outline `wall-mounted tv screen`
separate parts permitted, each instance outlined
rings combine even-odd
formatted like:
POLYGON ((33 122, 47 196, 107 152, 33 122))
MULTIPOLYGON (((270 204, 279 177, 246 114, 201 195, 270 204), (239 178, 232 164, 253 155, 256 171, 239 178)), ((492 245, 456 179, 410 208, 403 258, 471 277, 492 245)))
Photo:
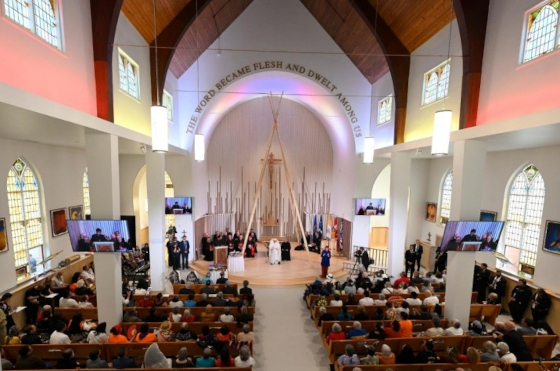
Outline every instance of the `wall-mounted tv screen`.
POLYGON ((125 252, 132 248, 129 243, 130 237, 127 220, 67 220, 69 235, 73 251, 78 252, 125 252))
POLYGON ((505 222, 498 221, 494 222, 472 221, 448 221, 444 231, 441 248, 444 252, 449 250, 460 251, 495 251, 497 247, 502 230, 505 222))
POLYGON ((192 214, 192 197, 172 197, 174 198, 168 197, 170 198, 165 198, 165 214, 172 214, 179 215, 188 214, 192 214))
POLYGON ((355 210, 355 215, 366 216, 378 216, 385 215, 385 209, 386 199, 356 199, 355 210))

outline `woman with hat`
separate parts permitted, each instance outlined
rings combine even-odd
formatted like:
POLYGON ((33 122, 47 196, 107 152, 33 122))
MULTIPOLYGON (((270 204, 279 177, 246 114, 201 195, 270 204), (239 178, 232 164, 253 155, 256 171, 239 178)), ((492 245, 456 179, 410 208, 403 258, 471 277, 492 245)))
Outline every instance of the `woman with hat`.
POLYGON ((328 269, 330 265, 331 252, 330 251, 328 245, 327 245, 321 253, 321 260, 322 278, 326 278, 328 273, 328 269))
POLYGON ((171 342, 175 341, 175 335, 171 328, 173 327, 169 321, 163 321, 156 333, 157 341, 160 342, 171 342))

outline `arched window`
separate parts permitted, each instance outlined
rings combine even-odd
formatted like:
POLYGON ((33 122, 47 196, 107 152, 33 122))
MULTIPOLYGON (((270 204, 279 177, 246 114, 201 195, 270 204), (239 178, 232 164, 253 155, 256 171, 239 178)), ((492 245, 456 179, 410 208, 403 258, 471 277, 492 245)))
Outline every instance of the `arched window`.
POLYGON ((33 172, 23 160, 19 159, 13 164, 8 174, 7 183, 7 190, 10 224, 14 251, 15 265, 17 279, 21 279, 30 273, 42 272, 42 267, 37 267, 37 262, 43 261, 43 230, 41 216, 42 217, 39 187, 35 174, 33 172))
MULTIPOLYGON (((533 165, 529 165, 520 172, 515 178, 508 195, 508 203, 506 215, 505 238, 505 254, 508 258, 516 266, 515 273, 531 277, 534 273, 538 248, 545 195, 545 186, 543 178, 537 168, 533 165)), ((509 268, 506 264, 505 269, 509 268)))
POLYGON ((35 34, 50 44, 61 49, 61 38, 60 23, 58 17, 57 1, 53 0, 4 0, 4 5, 5 15, 12 20, 35 34))
POLYGON ((441 192, 440 224, 446 224, 450 217, 452 188, 453 173, 451 169, 446 175, 443 182, 441 192))
POLYGON ((531 12, 528 15, 523 63, 529 61, 554 50, 557 31, 558 17, 558 12, 554 6, 558 7, 558 1, 553 1, 548 4, 531 12))
POLYGON ((424 74, 424 88, 422 105, 426 105, 432 103, 438 100, 443 99, 448 96, 450 72, 450 60, 447 60, 424 74))
POLYGON ((428 104, 433 102, 436 101, 437 96, 438 78, 436 72, 432 72, 432 73, 428 75, 425 81, 424 98, 424 104, 428 104))
MULTIPOLYGON (((166 190, 165 191, 166 197, 174 197, 174 187, 172 181, 169 176, 167 172, 165 172, 165 186, 166 190)), ((165 215, 166 221, 166 227, 175 226, 175 216, 172 214, 167 214, 165 215)))
POLYGON ((89 190, 89 179, 87 167, 83 175, 83 187, 84 211, 84 215, 91 215, 90 193, 89 190))

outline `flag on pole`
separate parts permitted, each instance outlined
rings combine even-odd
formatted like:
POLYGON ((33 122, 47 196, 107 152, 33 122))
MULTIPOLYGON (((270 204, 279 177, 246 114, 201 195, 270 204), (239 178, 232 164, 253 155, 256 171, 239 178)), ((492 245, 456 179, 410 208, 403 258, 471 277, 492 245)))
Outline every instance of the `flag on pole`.
POLYGON ((322 236, 323 232, 323 217, 324 216, 320 215, 319 226, 319 230, 322 236))
POLYGON ((331 225, 332 227, 332 223, 331 214, 328 214, 327 220, 326 237, 327 239, 331 239, 332 232, 331 225))
POLYGON ((334 220, 333 232, 332 232, 333 234, 333 238, 338 238, 338 218, 335 217, 334 220))
POLYGON ((341 219, 340 228, 339 238, 340 242, 340 250, 343 250, 343 241, 344 233, 343 226, 344 224, 342 220, 341 219))
POLYGON ((313 224, 313 232, 317 231, 317 215, 314 215, 313 224))

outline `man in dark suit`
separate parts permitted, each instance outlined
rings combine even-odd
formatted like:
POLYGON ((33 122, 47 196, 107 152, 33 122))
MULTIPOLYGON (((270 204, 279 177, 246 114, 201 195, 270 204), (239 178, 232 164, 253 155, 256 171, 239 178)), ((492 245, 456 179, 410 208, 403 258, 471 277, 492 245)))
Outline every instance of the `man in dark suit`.
POLYGON ((409 248, 410 249, 405 252, 405 264, 406 266, 405 271, 405 275, 408 275, 409 270, 410 272, 410 276, 411 280, 414 272, 414 267, 416 259, 416 255, 414 251, 414 245, 410 245, 409 248))
POLYGON ((423 247, 421 244, 419 239, 416 239, 414 246, 415 258, 415 262, 417 266, 417 268, 416 270, 420 271, 421 258, 423 253, 423 247))
POLYGON ((239 291, 240 294, 245 295, 252 294, 252 289, 248 287, 249 283, 247 280, 244 280, 243 283, 243 289, 242 287, 239 291))
POLYGON ((118 358, 113 359, 113 368, 119 369, 132 368, 138 368, 141 366, 135 362, 133 358, 127 357, 126 356, 126 348, 123 347, 118 350, 118 358))
POLYGON ((360 257, 361 263, 364 267, 366 272, 368 271, 368 268, 371 263, 368 253, 365 249, 366 248, 362 246, 360 249, 361 254, 360 257))
POLYGON ((189 269, 188 262, 189 255, 190 249, 190 245, 186 235, 183 235, 182 240, 180 243, 182 269, 189 269))
POLYGON ((511 315, 513 319, 516 323, 520 323, 523 317, 525 310, 531 299, 532 295, 530 288, 528 287, 525 279, 520 279, 517 284, 517 286, 513 289, 510 300, 508 304, 509 310, 511 315))
POLYGON ((476 229, 472 229, 468 235, 465 235, 461 241, 461 243, 464 242, 471 242, 480 241, 480 240, 476 234, 476 229))
POLYGON ((474 290, 478 293, 477 298, 477 303, 481 303, 486 300, 486 291, 490 277, 490 272, 487 268, 487 264, 483 262, 480 266, 481 269, 475 274, 474 279, 474 290))
POLYGON ((231 284, 229 280, 225 282, 225 286, 222 291, 224 295, 225 294, 237 294, 237 289, 231 286, 231 284))
POLYGON ((96 234, 92 235, 90 241, 93 247, 94 242, 104 242, 108 241, 106 237, 102 234, 102 232, 100 228, 97 228, 96 230, 96 234))
POLYGON ((501 303, 502 299, 502 298, 505 294, 507 285, 506 279, 502 277, 501 272, 502 271, 497 270, 496 273, 491 280, 489 286, 489 293, 496 293, 498 296, 498 303, 501 303))
POLYGON ((504 325, 505 327, 505 332, 503 333, 498 332, 493 334, 494 339, 498 339, 508 344, 510 352, 514 354, 519 362, 529 361, 533 361, 533 358, 531 352, 528 348, 526 343, 521 333, 516 331, 516 327, 514 323, 510 321, 506 321, 504 325))

